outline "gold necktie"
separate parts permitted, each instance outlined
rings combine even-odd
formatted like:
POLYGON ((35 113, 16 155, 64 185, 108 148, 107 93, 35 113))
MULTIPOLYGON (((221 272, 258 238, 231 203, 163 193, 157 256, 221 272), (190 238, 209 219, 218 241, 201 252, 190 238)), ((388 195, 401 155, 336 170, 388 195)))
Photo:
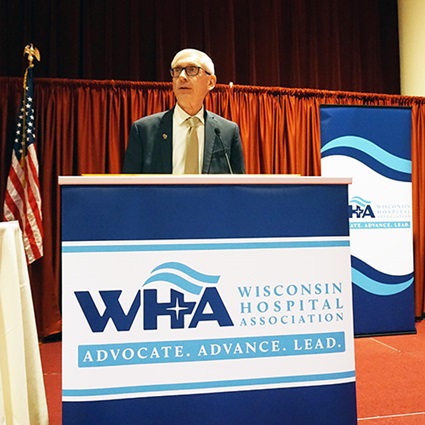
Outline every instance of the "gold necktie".
POLYGON ((186 121, 189 128, 186 141, 186 148, 185 167, 184 174, 199 174, 199 149, 197 132, 197 128, 201 123, 198 117, 194 116, 193 117, 189 117, 186 121))

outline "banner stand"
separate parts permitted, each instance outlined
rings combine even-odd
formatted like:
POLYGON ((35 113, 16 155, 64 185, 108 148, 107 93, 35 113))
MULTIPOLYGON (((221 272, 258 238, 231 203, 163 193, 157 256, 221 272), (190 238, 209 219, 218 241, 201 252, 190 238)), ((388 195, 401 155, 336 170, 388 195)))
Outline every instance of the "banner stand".
POLYGON ((356 336, 385 335, 415 332, 412 215, 411 152, 411 108, 328 105, 321 105, 320 109, 321 133, 322 176, 349 176, 354 180, 349 189, 349 206, 354 316, 354 331, 356 336))

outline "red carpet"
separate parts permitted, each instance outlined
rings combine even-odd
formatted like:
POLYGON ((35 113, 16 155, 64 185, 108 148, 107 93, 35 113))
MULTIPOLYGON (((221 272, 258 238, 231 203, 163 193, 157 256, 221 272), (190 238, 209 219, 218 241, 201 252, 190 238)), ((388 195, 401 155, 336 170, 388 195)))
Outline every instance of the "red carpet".
POLYGON ((61 374, 61 342, 49 342, 40 345, 41 352, 41 357, 44 375, 44 379, 49 415, 49 425, 62 425, 62 403, 61 399, 62 395, 61 393, 62 389, 61 374))
MULTIPOLYGON (((417 335, 409 335, 361 338, 355 339, 357 385, 357 399, 358 425, 425 425, 425 391, 423 387, 425 383, 425 320, 417 324, 417 335)), ((61 425, 61 342, 50 342, 41 345, 41 352, 50 420, 50 425, 61 425)))
POLYGON ((425 320, 417 324, 417 335, 409 335, 361 338, 355 340, 357 385, 357 405, 359 425, 425 425, 425 392, 423 388, 425 381, 425 320))

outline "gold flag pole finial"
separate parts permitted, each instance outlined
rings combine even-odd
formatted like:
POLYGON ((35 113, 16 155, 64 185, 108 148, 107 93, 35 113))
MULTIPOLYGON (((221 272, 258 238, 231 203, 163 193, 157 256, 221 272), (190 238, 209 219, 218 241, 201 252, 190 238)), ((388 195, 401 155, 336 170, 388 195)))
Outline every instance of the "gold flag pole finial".
POLYGON ((28 55, 29 67, 33 67, 33 62, 34 58, 38 60, 40 63, 40 54, 39 50, 35 47, 33 47, 33 44, 28 44, 30 45, 25 46, 23 55, 28 55))

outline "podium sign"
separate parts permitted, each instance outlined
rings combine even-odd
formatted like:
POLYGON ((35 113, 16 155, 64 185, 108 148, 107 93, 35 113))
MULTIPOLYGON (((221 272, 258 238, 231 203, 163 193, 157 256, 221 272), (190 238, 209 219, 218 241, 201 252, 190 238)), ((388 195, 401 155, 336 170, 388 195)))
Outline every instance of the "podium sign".
POLYGON ((63 346, 63 424, 117 423, 136 424, 258 424, 299 423, 356 424, 350 256, 347 209, 347 180, 274 176, 123 177, 60 177, 62 200, 63 346))

